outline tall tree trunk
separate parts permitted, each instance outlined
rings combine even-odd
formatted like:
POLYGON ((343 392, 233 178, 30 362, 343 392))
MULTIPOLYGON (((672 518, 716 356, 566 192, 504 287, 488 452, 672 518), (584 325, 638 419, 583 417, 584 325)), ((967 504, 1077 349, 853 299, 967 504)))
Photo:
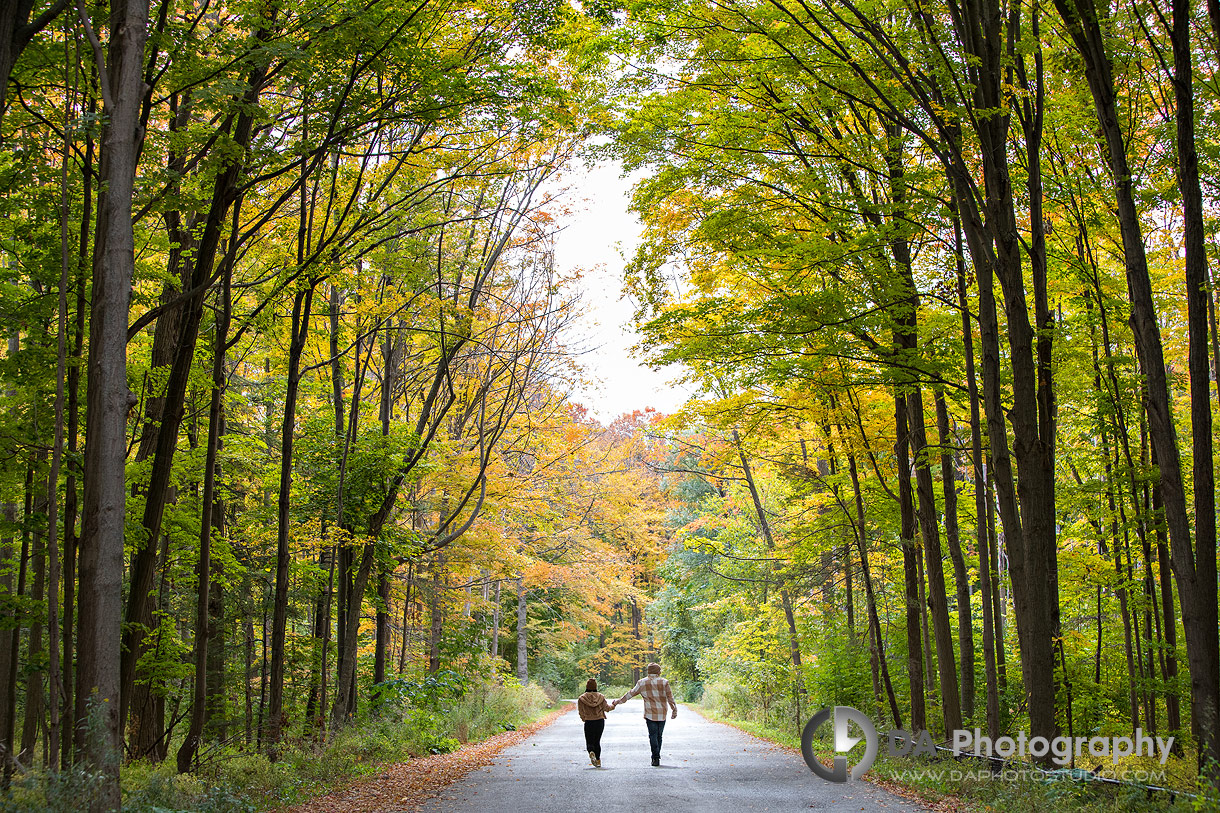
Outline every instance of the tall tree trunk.
MULTIPOLYGON (((1188 649, 1194 649, 1198 655, 1190 657, 1193 705, 1193 728, 1200 741, 1200 761, 1211 760, 1209 772, 1213 781, 1220 781, 1220 631, 1218 627, 1217 562, 1217 523, 1214 472, 1212 404, 1210 380, 1208 310, 1211 299, 1205 241, 1205 227, 1196 143, 1191 42, 1191 3, 1187 0, 1173 0, 1172 45, 1174 70, 1173 83, 1176 110, 1177 176, 1183 202, 1191 413, 1194 510, 1195 524, 1194 554, 1196 567, 1191 593, 1192 612, 1187 616, 1183 597, 1183 615, 1187 630, 1188 649)), ((1188 540, 1180 554, 1179 578, 1189 579, 1190 547, 1188 540)))
MULTIPOLYGON (((205 690, 205 736, 221 741, 228 740, 229 717, 227 689, 228 684, 227 651, 229 637, 225 615, 225 594, 222 579, 224 572, 221 558, 212 556, 211 588, 208 603, 209 642, 206 665, 207 679, 205 690)), ((217 538, 226 537, 226 503, 218 498, 213 509, 217 538)), ((221 418, 221 449, 225 432, 224 413, 222 409, 221 418)), ((220 479, 222 472, 218 464, 216 478, 220 479)))
MULTIPOLYGON (((223 237, 224 225, 238 196, 237 187, 244 163, 240 152, 215 178, 208 210, 192 259, 182 266, 191 269, 188 282, 191 293, 182 306, 174 347, 174 356, 166 390, 142 520, 145 535, 144 546, 133 562, 122 668, 122 720, 126 720, 129 705, 128 698, 135 681, 135 667, 144 650, 144 630, 151 620, 149 598, 153 576, 149 551, 160 537, 165 505, 169 494, 172 470, 203 310, 203 304, 223 237)), ((266 66, 258 66, 250 73, 241 101, 243 106, 240 113, 229 115, 219 129, 227 135, 231 135, 233 147, 240 151, 247 149, 252 136, 256 103, 267 73, 266 66)), ((190 119, 190 98, 183 100, 175 120, 190 119)), ((266 39, 266 29, 257 33, 258 39, 266 39)), ((140 738, 148 738, 145 730, 140 738)))
MULTIPOLYGON (((77 703, 75 688, 74 613, 76 602, 78 535, 77 530, 78 506, 78 464, 69 465, 65 488, 64 517, 64 596, 63 651, 64 719, 61 770, 70 765, 78 747, 76 722, 84 718, 85 708, 77 703)), ((83 212, 80 223, 76 275, 76 304, 72 356, 75 362, 67 369, 67 445, 71 457, 76 460, 79 441, 79 393, 81 362, 84 351, 85 320, 87 311, 86 292, 92 199, 94 140, 86 136, 83 164, 82 205, 83 212)), ((92 100, 89 107, 92 113, 95 104, 92 100)))
POLYGON ((285 400, 282 428, 280 474, 277 520, 277 547, 271 643, 271 655, 268 709, 267 743, 274 752, 278 745, 283 724, 284 667, 291 554, 289 543, 291 492, 297 397, 299 392, 301 358, 308 335, 313 295, 317 280, 310 280, 308 285, 298 289, 294 295, 285 400))
POLYGON ((992 549, 987 528, 987 476, 984 466, 979 398, 975 366, 973 327, 966 294, 965 267, 960 222, 954 218, 956 284, 962 324, 963 352, 967 382, 967 393, 970 406, 971 452, 975 506, 975 534, 979 560, 980 590, 983 620, 983 648, 986 691, 986 720, 989 736, 993 739, 1000 737, 1000 717, 997 666, 997 627, 994 609, 993 596, 999 586, 992 581, 992 549))
MULTIPOLYGON (((212 378, 201 509, 197 578, 194 660, 195 673, 193 682, 192 709, 188 731, 177 753, 177 768, 181 774, 192 769, 201 742, 208 709, 208 654, 211 625, 210 601, 212 592, 211 577, 212 566, 211 551, 216 493, 217 460, 221 438, 223 398, 226 387, 225 357, 232 309, 231 290, 231 265, 226 261, 214 336, 212 378)), ((235 207, 233 229, 235 233, 240 209, 235 207)))
POLYGON ((445 559, 443 551, 437 551, 432 564, 431 583, 429 595, 429 646, 428 673, 436 673, 441 667, 440 647, 443 629, 445 598, 445 559))
MULTIPOLYGON (((1170 558, 1164 525, 1159 520, 1161 513, 1160 490, 1153 488, 1152 493, 1153 516, 1157 518, 1155 529, 1165 647, 1163 678, 1167 686, 1166 699, 1167 725, 1171 733, 1181 730, 1179 694, 1176 687, 1178 671, 1176 655, 1177 651, 1177 616, 1174 606, 1170 558)), ((1152 455, 1152 464, 1156 466, 1156 457, 1152 455)), ((1176 737, 1175 748, 1179 743, 1180 737, 1176 737)))
POLYGON ((61 577, 59 491, 59 483, 64 445, 68 324, 68 291, 72 267, 70 218, 69 165, 71 158, 71 113, 76 93, 75 81, 67 77, 67 64, 71 51, 65 37, 65 86, 69 88, 64 104, 64 129, 60 184, 60 275, 58 286, 56 329, 57 340, 52 452, 51 465, 47 483, 47 511, 49 559, 47 616, 49 645, 48 662, 48 688, 47 767, 53 770, 60 758, 61 746, 61 702, 63 687, 60 657, 60 619, 59 590, 61 577))
POLYGON ((1015 59, 1017 78, 1024 91, 1017 107, 1024 137, 1027 167, 1026 184, 1028 198, 1030 231, 1028 254, 1034 302, 1037 396, 1037 421, 1038 443, 1036 450, 1038 469, 1037 496, 1051 506, 1051 513, 1037 512, 1039 525, 1049 524, 1050 543, 1045 543, 1041 532, 1031 528, 1031 532, 1039 534, 1038 544, 1030 550, 1044 559, 1039 568, 1047 574, 1046 594, 1051 598, 1047 605, 1052 636, 1061 659, 1065 659, 1061 634, 1054 508, 1055 502, 1055 447, 1057 431, 1057 407, 1055 398, 1053 372, 1053 346, 1054 322, 1049 304, 1046 240, 1047 225, 1043 215, 1043 173, 1041 167, 1041 149, 1044 126, 1045 96, 1044 65, 1041 47, 1039 5, 1033 4, 1028 12, 1033 43, 1039 43, 1033 50, 1033 77, 1028 77, 1025 53, 1015 59))
POLYGON ((252 596, 251 595, 251 582, 248 573, 243 577, 242 590, 242 605, 245 610, 243 628, 244 635, 242 683, 244 698, 244 742, 249 747, 254 741, 254 732, 252 728, 254 717, 253 693, 251 683, 254 671, 253 664, 254 641, 252 596))
MULTIPOLYGON (((320 587, 314 601, 313 643, 313 660, 311 667, 310 687, 306 707, 306 719, 312 724, 323 727, 322 715, 318 714, 319 709, 325 707, 325 699, 321 690, 326 680, 326 662, 325 651, 329 643, 331 604, 335 549, 333 545, 323 549, 318 555, 318 569, 327 571, 328 575, 327 581, 320 587)), ((323 522, 323 535, 327 528, 323 522)))
MULTIPOLYGON (((379 684, 385 680, 386 667, 390 646, 390 592, 389 573, 384 565, 379 567, 377 591, 379 598, 375 622, 376 628, 374 683, 379 684)), ((382 349, 382 373, 379 404, 379 416, 382 436, 388 438, 390 434, 393 407, 394 361, 393 345, 391 329, 387 323, 382 349)), ((389 279, 384 279, 383 284, 388 285, 389 279)))
MULTIPOLYGON (((4 761, 4 784, 6 788, 11 781, 13 770, 18 764, 16 754, 17 689, 19 681, 19 663, 22 619, 19 612, 15 611, 13 617, 14 625, 9 643, 7 680, 5 693, 0 700, 4 703, 7 725, 4 731, 3 753, 6 757, 4 761)), ((25 598, 29 550, 28 524, 26 530, 23 530, 20 550, 17 561, 17 581, 15 597, 19 599, 25 598)))
POLYGON ((501 597, 502 579, 497 579, 495 584, 494 599, 495 604, 493 609, 490 654, 494 657, 499 657, 499 637, 501 621, 501 597))
POLYGON ((921 390, 914 388, 906 397, 909 416, 909 428, 915 460, 916 490, 919 502, 919 519, 924 548, 930 609, 934 631, 941 700, 946 736, 962 728, 961 702, 953 635, 948 614, 947 597, 933 480, 930 463, 930 452, 927 442, 921 390))
MULTIPOLYGON (((4 764, 0 789, 7 791, 11 783, 16 697, 15 693, 17 660, 14 653, 19 639, 18 619, 15 607, 7 609, 0 617, 0 743, 4 764)), ((0 590, 6 595, 18 595, 14 592, 15 564, 14 549, 15 539, 11 536, 0 537, 0 590)), ((1 508, 6 529, 17 528, 17 505, 6 501, 1 508)), ((15 330, 9 337, 7 346, 9 358, 15 355, 19 347, 19 338, 15 330)), ((11 389, 6 395, 13 396, 11 389)))
MULTIPOLYGON (((329 340, 329 359, 335 442, 344 449, 339 463, 341 475, 346 474, 347 432, 345 419, 343 366, 339 348, 341 293, 333 282, 329 285, 328 304, 329 340)), ((352 549, 349 545, 339 544, 331 555, 337 560, 338 584, 336 602, 337 671, 341 673, 347 654, 345 639, 347 605, 349 600, 350 576, 352 565, 352 549)), ((342 481, 336 499, 336 511, 335 524, 342 528, 343 485, 342 481)), ((327 627, 329 628, 329 607, 327 607, 327 627)), ((321 708, 325 710, 325 698, 321 702, 321 708)), ((353 398, 353 409, 358 399, 353 398)), ((329 606, 329 596, 326 601, 329 606)))
MULTIPOLYGON (((785 578, 776 565, 774 576, 779 582, 782 607, 787 625, 790 658, 794 672, 798 706, 805 689, 801 653, 792 600, 785 578)), ((771 528, 748 459, 745 454, 738 429, 733 429, 733 438, 747 486, 750 493, 759 526, 769 556, 775 552, 775 543, 771 528)))
POLYGON ((946 164, 976 272, 984 412, 987 420, 993 475, 1011 579, 1031 735, 1051 738, 1057 735, 1054 636, 1057 577, 1053 573, 1056 539, 1052 457, 1043 440, 1050 428, 1040 426, 1038 371, 1034 355, 1036 333, 1029 319, 1009 158, 1010 94, 1005 84, 1015 31, 1004 31, 1005 25, 1017 22, 994 0, 951 8, 956 28, 965 32, 964 44, 971 60, 966 81, 973 86, 970 106, 980 113, 971 123, 977 135, 983 180, 982 202, 956 132, 951 132, 950 159, 946 164), (995 282, 999 280, 1005 316, 1011 398, 1007 398, 1001 377, 1000 324, 996 305, 995 282), (1012 426, 1011 456, 1007 427, 1012 426))
POLYGON ((942 391, 937 389, 934 396, 937 416, 941 471, 945 510, 945 534, 954 571, 958 617, 958 641, 960 657, 961 687, 961 713, 964 723, 972 722, 974 714, 975 678, 975 659, 970 577, 961 545, 957 513, 956 468, 952 449, 953 439, 946 402, 942 391))
POLYGON ((390 598, 390 586, 388 574, 382 569, 378 575, 377 586, 378 603, 376 608, 375 629, 374 684, 380 684, 385 680, 386 672, 386 663, 389 656, 390 642, 390 626, 389 622, 390 598))
POLYGON ((140 109, 143 92, 143 58, 149 18, 148 0, 116 0, 112 7, 108 58, 103 58, 101 44, 90 34, 99 67, 105 65, 101 80, 106 124, 103 128, 96 246, 91 303, 82 533, 80 543, 80 603, 91 610, 80 618, 77 695, 85 700, 93 723, 79 728, 85 765, 102 777, 88 808, 94 813, 120 808, 119 761, 121 744, 120 697, 120 662, 125 509, 126 416, 136 401, 127 386, 126 363, 127 327, 135 257, 132 211, 132 194, 142 136, 140 109))
MULTIPOLYGON (((1137 698, 1138 681, 1134 659, 1131 624, 1126 580, 1122 571, 1118 542, 1120 531, 1120 513, 1112 482, 1113 465, 1107 431, 1103 430, 1103 447, 1106 457, 1105 469, 1107 485, 1107 500, 1111 518, 1109 537, 1114 541, 1113 555, 1115 568, 1116 590, 1119 600, 1124 636, 1124 644, 1128 673, 1127 677, 1128 711, 1133 729, 1139 727, 1139 704, 1137 698)), ((1104 557, 1111 553, 1107 548, 1105 539, 1103 535, 1099 539, 1099 554, 1104 557)))
MULTIPOLYGON (((44 661, 42 612, 36 612, 31 621, 27 647, 26 688, 24 702, 22 735, 18 760, 27 767, 32 767, 35 757, 35 750, 38 732, 43 722, 44 706, 44 674, 40 665, 44 661)), ((36 607, 43 603, 46 584, 46 537, 36 530, 31 533, 33 581, 31 598, 36 607)), ((41 469, 42 465, 33 465, 30 469, 29 487, 31 491, 26 502, 33 511, 25 520, 32 525, 33 513, 42 513, 45 509, 44 498, 34 495, 33 490, 41 479, 34 476, 35 469, 41 469)))
POLYGON ((907 667, 911 700, 911 730, 916 733, 927 730, 924 686, 920 599, 919 553, 915 545, 915 513, 910 482, 909 439, 905 398, 895 393, 895 413, 897 474, 901 520, 900 537, 903 556, 907 642, 907 667))
MULTIPOLYGON (((946 732, 961 728, 961 712, 957 675, 948 616, 947 601, 933 482, 928 455, 922 395, 917 381, 909 373, 910 385, 897 395, 899 409, 905 408, 906 427, 899 427, 900 462, 899 469, 906 488, 906 500, 911 500, 907 454, 909 449, 915 468, 917 497, 919 502, 918 520, 924 548, 929 607, 935 634, 936 658, 946 732)), ((901 292, 892 311, 895 353, 901 363, 910 366, 918 363, 917 316, 920 302, 913 275, 910 246, 899 225, 889 241, 901 292)), ((905 218, 907 193, 901 131, 895 125, 889 125, 885 157, 895 221, 905 218)), ((926 646, 931 644, 925 625, 921 635, 926 646)), ((925 583, 921 577, 918 583, 922 589, 925 583)), ((931 675, 930 658, 926 665, 931 675)))
POLYGON ((870 629, 870 643, 875 668, 880 670, 895 729, 902 729, 902 717, 893 686, 883 648, 884 639, 881 630, 872 578, 867 554, 865 512, 858 471, 854 455, 848 453, 849 471, 852 483, 856 510, 857 543, 861 562, 861 570, 865 588, 866 600, 870 629))
MULTIPOLYGON (((340 665, 334 704, 332 708, 331 721, 332 728, 339 728, 355 711, 355 672, 356 660, 355 653, 363 600, 375 558, 374 542, 367 542, 363 547, 360 562, 349 595, 349 602, 342 623, 345 628, 344 637, 347 655, 340 665)), ((374 538, 380 529, 376 527, 369 538, 374 538)))
POLYGON ((526 685, 528 681, 527 651, 528 635, 526 591, 523 576, 518 576, 516 583, 517 605, 517 661, 516 670, 517 678, 521 685, 526 685))
POLYGON ((992 588, 992 614, 995 624, 997 681, 1000 693, 1006 692, 1007 686, 1006 655, 1007 647, 1006 629, 1007 625, 1007 605, 1004 579, 1007 569, 1001 558, 1001 551, 997 531, 994 485, 991 460, 988 456, 986 461, 984 485, 986 489, 986 541, 990 551, 990 568, 992 588))
MULTIPOLYGON (((1193 701, 1192 728, 1198 740, 1200 765, 1211 764, 1214 779, 1220 775, 1220 712, 1220 639, 1217 627, 1215 512, 1200 518, 1208 527, 1197 550, 1192 543, 1176 428, 1173 419, 1163 349, 1125 137, 1118 113, 1112 64, 1105 47, 1098 11, 1093 0, 1054 0, 1084 64, 1115 190, 1131 308, 1130 320, 1146 385, 1146 403, 1152 446, 1159 462, 1161 494, 1165 511, 1173 568, 1178 583, 1193 701)), ((1189 193, 1192 216, 1187 218, 1188 322, 1192 384, 1192 417, 1197 443, 1210 450, 1210 431, 1200 431, 1211 419, 1207 401, 1195 398, 1195 387, 1208 382, 1197 374, 1199 346, 1206 347, 1206 325, 1199 317, 1206 267, 1193 214, 1199 200, 1189 193)), ((1175 54, 1175 97, 1178 104, 1179 129, 1193 130, 1193 96, 1188 78, 1191 74, 1188 31, 1189 4, 1174 0, 1175 54)), ((1193 143, 1179 144, 1179 162, 1193 163, 1193 143)), ((1210 485, 1204 494, 1196 493, 1196 512, 1214 501, 1210 485)), ((1195 476, 1210 483, 1211 468, 1196 452, 1194 464, 1205 467, 1195 476)))

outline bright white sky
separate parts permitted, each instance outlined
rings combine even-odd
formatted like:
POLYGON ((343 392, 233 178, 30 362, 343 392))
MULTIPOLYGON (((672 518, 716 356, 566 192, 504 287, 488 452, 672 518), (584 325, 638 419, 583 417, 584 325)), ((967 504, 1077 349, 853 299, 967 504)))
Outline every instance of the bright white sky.
POLYGON ((564 178, 571 214, 559 225, 563 227, 555 242, 556 265, 561 272, 580 267, 586 270, 582 282, 583 314, 572 339, 586 351, 580 359, 594 383, 577 387, 574 399, 605 425, 623 413, 651 406, 666 414, 675 410, 691 395, 687 389, 671 383, 677 372, 653 371, 634 357, 631 349, 639 340, 631 328, 632 304, 622 296, 622 270, 638 243, 642 224, 628 211, 630 180, 620 177, 621 168, 616 163, 602 162, 589 169, 577 166, 564 178))

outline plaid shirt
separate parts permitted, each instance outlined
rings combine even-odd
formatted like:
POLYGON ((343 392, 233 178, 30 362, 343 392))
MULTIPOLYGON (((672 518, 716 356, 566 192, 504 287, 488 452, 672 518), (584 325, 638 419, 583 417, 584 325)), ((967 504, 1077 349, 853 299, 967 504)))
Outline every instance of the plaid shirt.
POLYGON ((676 715, 677 709, 668 680, 656 675, 650 675, 641 679, 635 684, 634 688, 616 702, 620 704, 637 695, 641 695, 644 700, 644 717, 649 720, 662 721, 667 718, 667 703, 676 715))

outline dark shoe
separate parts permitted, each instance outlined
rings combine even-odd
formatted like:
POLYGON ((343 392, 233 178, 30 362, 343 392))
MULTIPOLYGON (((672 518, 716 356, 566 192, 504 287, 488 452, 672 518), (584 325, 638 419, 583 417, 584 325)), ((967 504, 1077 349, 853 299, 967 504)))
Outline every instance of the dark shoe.
POLYGON ((660 761, 659 757, 652 757, 651 764, 654 767, 660 767, 660 761))

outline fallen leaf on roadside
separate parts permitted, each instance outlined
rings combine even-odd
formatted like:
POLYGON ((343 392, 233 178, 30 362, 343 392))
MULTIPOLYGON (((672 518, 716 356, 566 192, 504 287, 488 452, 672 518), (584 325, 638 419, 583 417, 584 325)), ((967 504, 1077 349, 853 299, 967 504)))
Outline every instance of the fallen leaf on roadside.
POLYGON ((498 734, 481 742, 468 744, 451 753, 427 756, 392 765, 379 775, 362 779, 347 787, 294 807, 283 809, 280 813, 378 813, 389 810, 415 809, 442 789, 460 779, 472 770, 489 765, 499 752, 526 739, 575 707, 570 704, 566 704, 542 719, 519 729, 498 734), (398 800, 388 808, 386 797, 398 800))

